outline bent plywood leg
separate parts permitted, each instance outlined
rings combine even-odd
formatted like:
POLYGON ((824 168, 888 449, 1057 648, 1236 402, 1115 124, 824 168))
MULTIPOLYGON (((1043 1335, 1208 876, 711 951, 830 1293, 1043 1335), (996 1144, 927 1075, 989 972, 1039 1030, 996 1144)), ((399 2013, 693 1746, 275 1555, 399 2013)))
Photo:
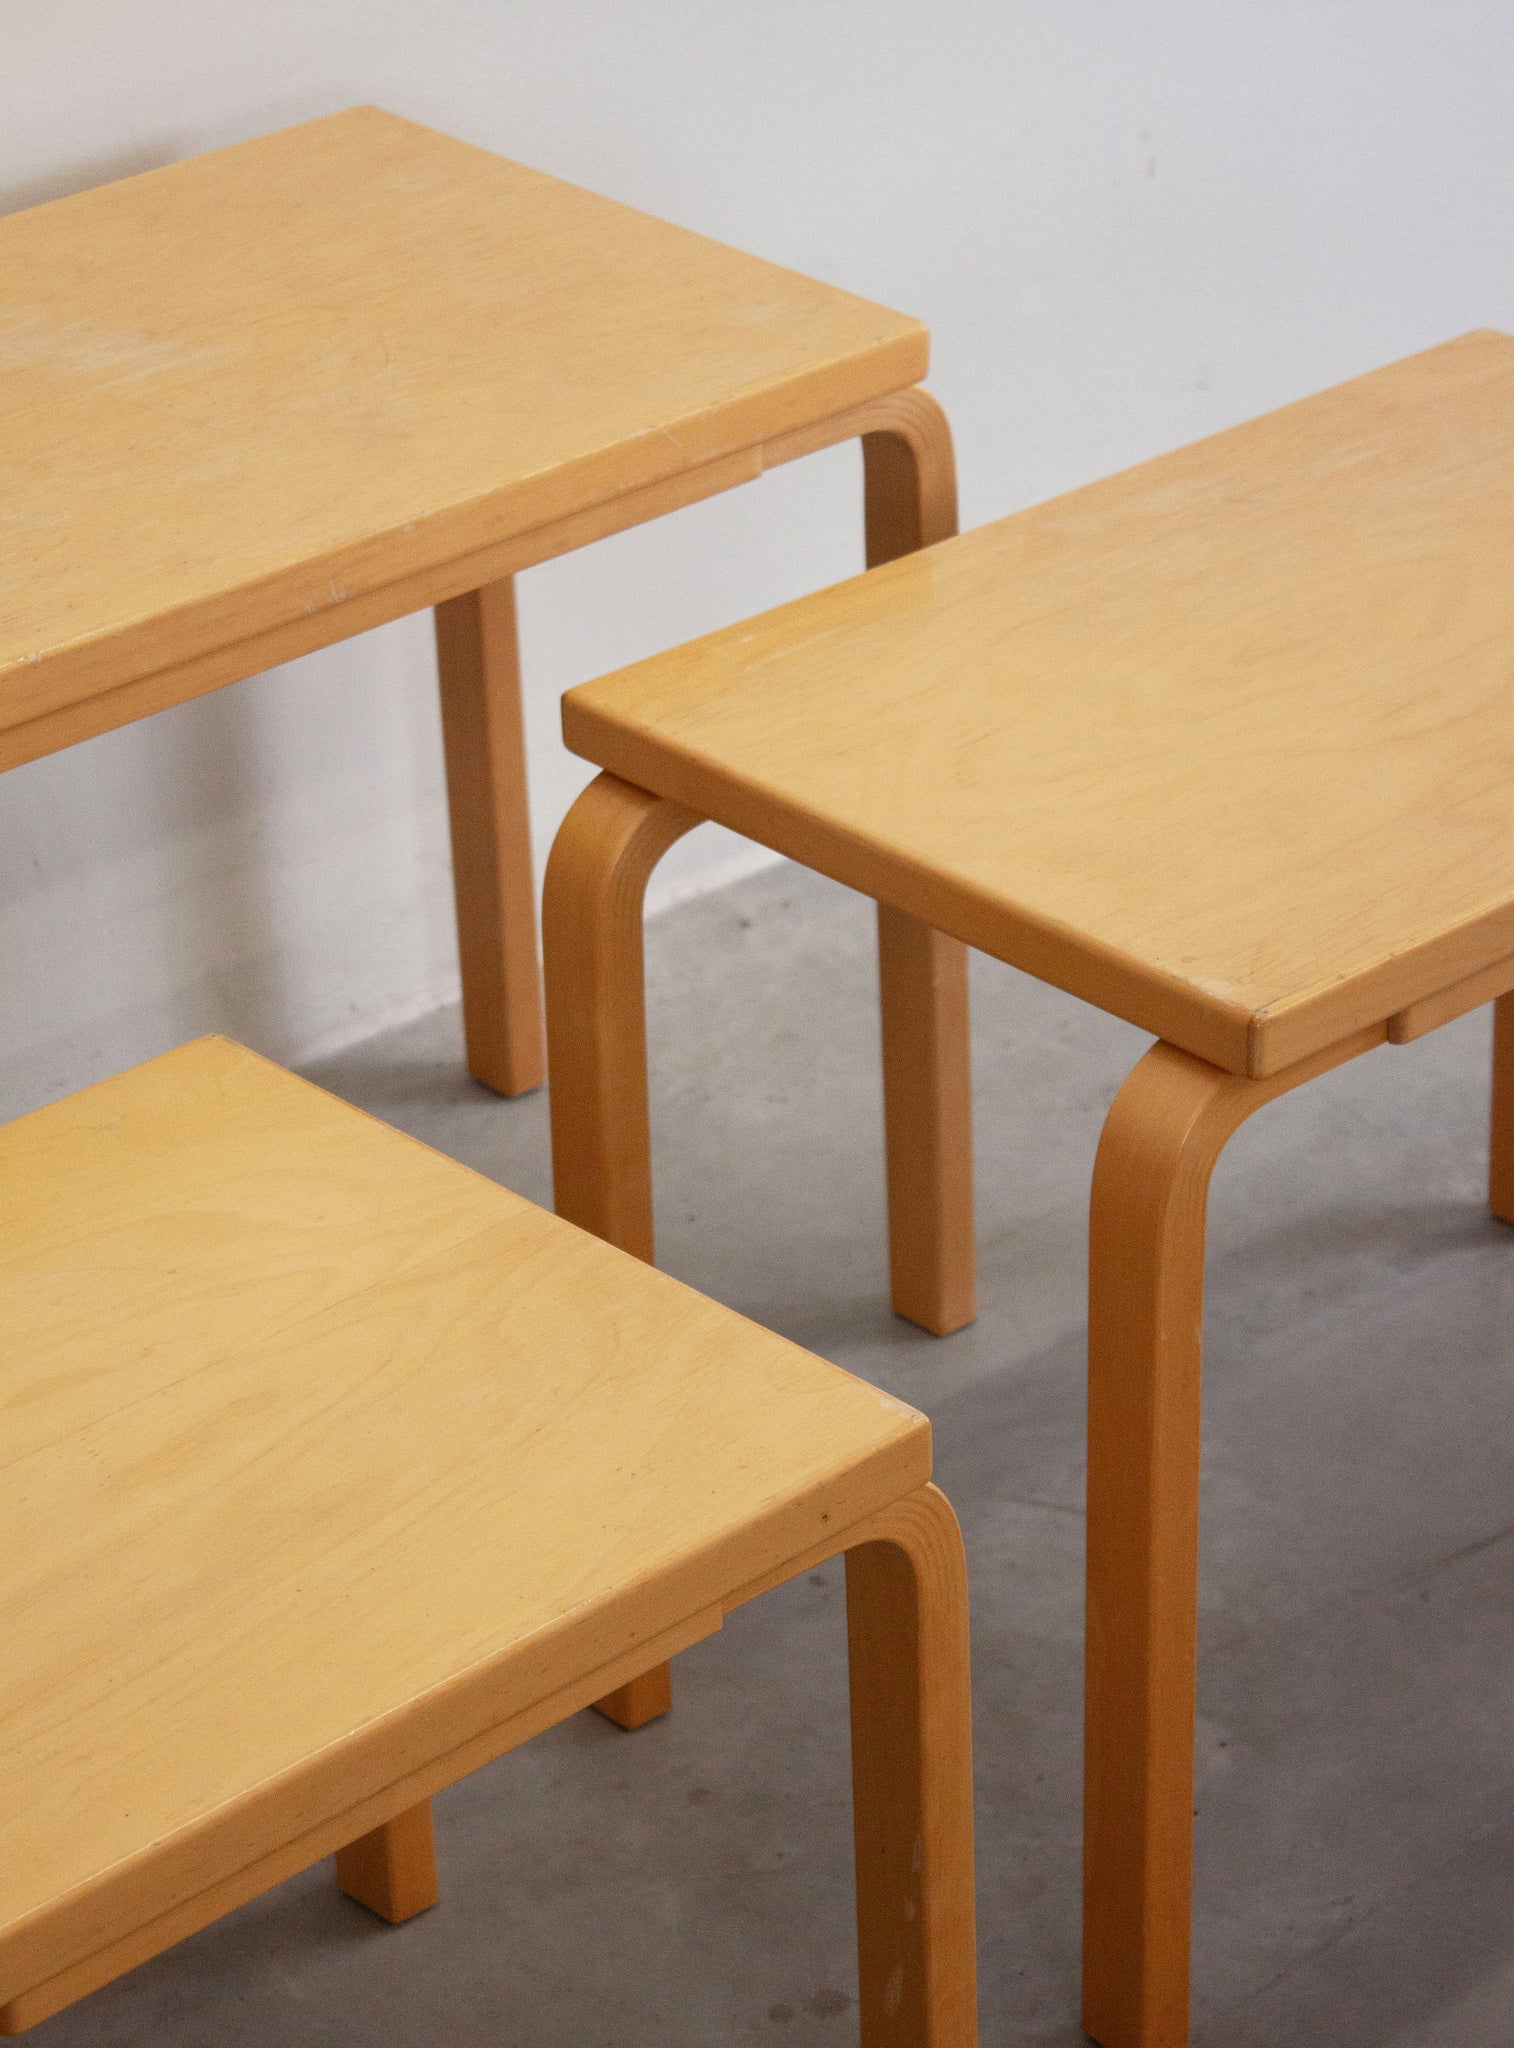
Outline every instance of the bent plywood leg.
POLYGON ((960 943, 882 902, 877 908, 892 1305, 896 1312, 937 1335, 948 1335, 974 1319, 974 1221, 967 951, 960 943))
POLYGON ((475 1078, 506 1097, 537 1088, 543 1077, 541 1003, 513 581, 506 578, 435 607, 436 632, 468 1067, 475 1078))
MULTIPOLYGON (((543 907, 546 998, 555 1208, 558 1214, 650 1263, 654 1255, 644 996, 642 920, 645 883, 667 847, 699 821, 696 815, 603 773, 578 798, 559 831, 548 864, 543 907)), ((595 1703, 615 1723, 632 1730, 670 1709, 671 1676, 665 1663, 595 1703)))
POLYGON ((945 1496, 928 1486, 868 1524, 866 1539, 846 1551, 846 1570, 862 2048, 971 2048, 976 2032, 971 1725, 966 1578, 960 1534, 945 1496))
POLYGON ((650 1263, 654 1258, 646 1065, 642 921, 645 884, 665 850, 699 821, 695 814, 603 773, 580 795, 562 824, 548 862, 543 908, 554 1194, 556 1213, 650 1263))
POLYGON ((1084 1855, 1084 2028, 1102 2048, 1182 2048, 1188 2037, 1196 1652, 1196 1594, 1204 1244, 1208 1184, 1227 1137, 1259 1106, 1383 1039, 1379 1026, 1263 1081, 1228 1074, 1164 1043, 1154 1047, 1132 1071, 1108 1115, 1094 1170, 1090 1244, 1088 1520, 1084 1855))
POLYGON ((1224 1135, 1212 1113, 1236 1079, 1161 1044, 1136 1067, 1109 1113, 1094 1173, 1090 1251, 1088 1520, 1085 1777, 1084 2028, 1105 2048, 1182 2048, 1188 2029, 1202 1285, 1207 1184, 1224 1135))
POLYGON ((867 566, 875 566, 955 535, 958 521, 955 463, 949 423, 940 405, 920 387, 911 387, 870 403, 862 421, 867 566))
POLYGON ((1489 1206, 1494 1216, 1514 1224, 1514 992, 1499 997, 1494 1004, 1494 1021, 1490 1143, 1489 1206))
MULTIPOLYGON (((895 1311, 940 1336, 970 1323, 975 1313, 970 1063, 966 947, 897 910, 879 905, 879 949, 892 1293, 895 1311)), ((867 563, 876 566, 956 533, 955 468, 949 427, 938 404, 915 388, 878 403, 879 426, 863 435, 867 563)))
POLYGON ((340 1850, 335 1858, 337 1881, 343 1891, 386 1920, 397 1925, 437 1903, 438 1891, 431 1803, 424 1801, 340 1850))

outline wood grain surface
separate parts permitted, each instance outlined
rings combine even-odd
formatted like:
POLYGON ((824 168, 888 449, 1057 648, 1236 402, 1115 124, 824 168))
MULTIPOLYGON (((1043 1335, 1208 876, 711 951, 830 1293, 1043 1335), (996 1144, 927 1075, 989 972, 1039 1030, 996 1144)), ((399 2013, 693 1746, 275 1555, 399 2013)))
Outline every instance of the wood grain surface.
POLYGON ((1514 339, 1487 331, 1471 335, 569 693, 563 708, 567 744, 623 779, 728 825, 1124 1017, 1232 1072, 1269 1075, 1514 953, 1514 576, 1514 339))
MULTIPOLYGON (((232 646, 294 631, 331 608, 347 606, 346 632, 373 593, 623 494, 655 488, 921 378, 927 338, 918 322, 375 109, 359 108, 0 219, 0 446, 0 725, 18 726, 232 646)), ((407 610, 473 586, 464 582, 415 594, 407 610)), ((716 489, 761 467, 738 464, 716 489)), ((237 674, 269 664, 255 652, 237 674)))
POLYGON ((0 1129, 0 1394, 6 1413, 0 1556, 6 1683, 0 1702, 0 2005, 78 1966, 155 1918, 188 1932, 197 1894, 236 1896, 235 1874, 303 1842, 307 1861, 359 1836, 535 1728, 525 1721, 597 1669, 614 1685, 714 1627, 726 1597, 926 1483, 929 1426, 904 1405, 223 1040, 204 1040, 0 1129))

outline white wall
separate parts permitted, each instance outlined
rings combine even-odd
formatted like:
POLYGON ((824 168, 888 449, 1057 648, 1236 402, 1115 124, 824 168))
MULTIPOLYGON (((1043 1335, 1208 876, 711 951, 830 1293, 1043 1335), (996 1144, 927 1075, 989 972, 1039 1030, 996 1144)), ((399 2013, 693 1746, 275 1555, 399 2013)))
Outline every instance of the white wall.
MULTIPOLYGON (((1498 0, 761 0, 0 0, 0 208, 23 205, 367 99, 925 317, 937 337, 933 382, 958 430, 965 523, 976 523, 1478 324, 1513 327, 1514 6, 1498 0)), ((24 769, 0 781, 0 1108, 16 1110, 210 1027, 286 1058, 329 1048, 456 993, 429 621, 415 618, 24 769)), ((538 860, 585 772, 557 744, 556 695, 571 683, 858 566, 859 461, 840 450, 521 579, 538 860)), ((661 894, 708 885, 755 857, 737 842, 691 841, 661 894)))

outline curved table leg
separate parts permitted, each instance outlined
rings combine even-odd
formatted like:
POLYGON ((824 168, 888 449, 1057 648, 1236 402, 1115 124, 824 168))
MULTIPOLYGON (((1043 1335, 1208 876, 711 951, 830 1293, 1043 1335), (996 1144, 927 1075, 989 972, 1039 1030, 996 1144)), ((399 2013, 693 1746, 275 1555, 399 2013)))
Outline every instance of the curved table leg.
POLYGON ((1261 1105, 1383 1040, 1378 1026, 1263 1080, 1230 1074, 1160 1042, 1134 1068, 1109 1112, 1094 1169, 1090 1243, 1088 1521, 1084 1863, 1084 2028, 1102 2048, 1182 2048, 1188 2037, 1193 1816, 1200 1393, 1206 1204, 1211 1171, 1229 1136, 1261 1105))
MULTIPOLYGON (((563 822, 549 859, 543 903, 554 1188, 556 1213, 650 1263, 654 1255, 643 962, 643 899, 649 876, 666 849, 699 821, 697 815, 603 773, 579 797, 563 822)), ((623 1728, 634 1729, 670 1710, 671 1673, 664 1663, 597 1702, 600 1711, 623 1728)))
POLYGON ((971 2048, 976 2039, 975 1941, 971 1737, 967 1591, 961 1538, 950 1504, 929 1485, 847 1537, 846 1572, 862 2048, 971 2048))

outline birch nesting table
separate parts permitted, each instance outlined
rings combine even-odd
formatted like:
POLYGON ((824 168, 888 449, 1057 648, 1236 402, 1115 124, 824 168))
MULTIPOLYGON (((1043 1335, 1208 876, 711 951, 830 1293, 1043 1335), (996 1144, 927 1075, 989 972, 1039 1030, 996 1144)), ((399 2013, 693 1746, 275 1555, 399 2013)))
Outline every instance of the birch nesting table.
POLYGON ((918 322, 372 108, 359 108, 0 219, 0 768, 17 765, 425 606, 435 606, 469 1066, 477 1079, 509 1096, 542 1080, 540 1001, 511 574, 756 477, 766 468, 856 436, 863 441, 867 558, 877 562, 955 530, 951 439, 939 407, 921 390, 928 339, 918 322))
POLYGON ((963 1551, 951 1509, 930 1483, 930 1425, 912 1409, 224 1040, 203 1040, 0 1128, 0 1402, 7 1417, 0 1513, 0 2033, 17 2033, 334 1850, 348 1880, 410 1912, 435 1897, 428 1796, 581 1708, 656 1658, 712 1634, 733 1606, 845 1552, 863 2048, 972 2048, 975 2032, 970 1711, 963 1551))
POLYGON ((713 817, 935 929, 1041 977, 1157 1035, 1110 1109, 1094 1172, 1091 1243, 1084 2025, 1103 2048, 1182 2048, 1188 2029, 1202 1285, 1207 1182, 1226 1139, 1263 1104, 1386 1041, 1403 1042, 1496 998, 1491 1207, 1514 1223, 1514 339, 1482 331, 578 690, 563 702, 567 743, 605 770, 566 818, 549 866, 545 920, 558 1208, 646 1258, 652 1251, 639 950, 640 891, 657 853, 697 820, 713 817))

